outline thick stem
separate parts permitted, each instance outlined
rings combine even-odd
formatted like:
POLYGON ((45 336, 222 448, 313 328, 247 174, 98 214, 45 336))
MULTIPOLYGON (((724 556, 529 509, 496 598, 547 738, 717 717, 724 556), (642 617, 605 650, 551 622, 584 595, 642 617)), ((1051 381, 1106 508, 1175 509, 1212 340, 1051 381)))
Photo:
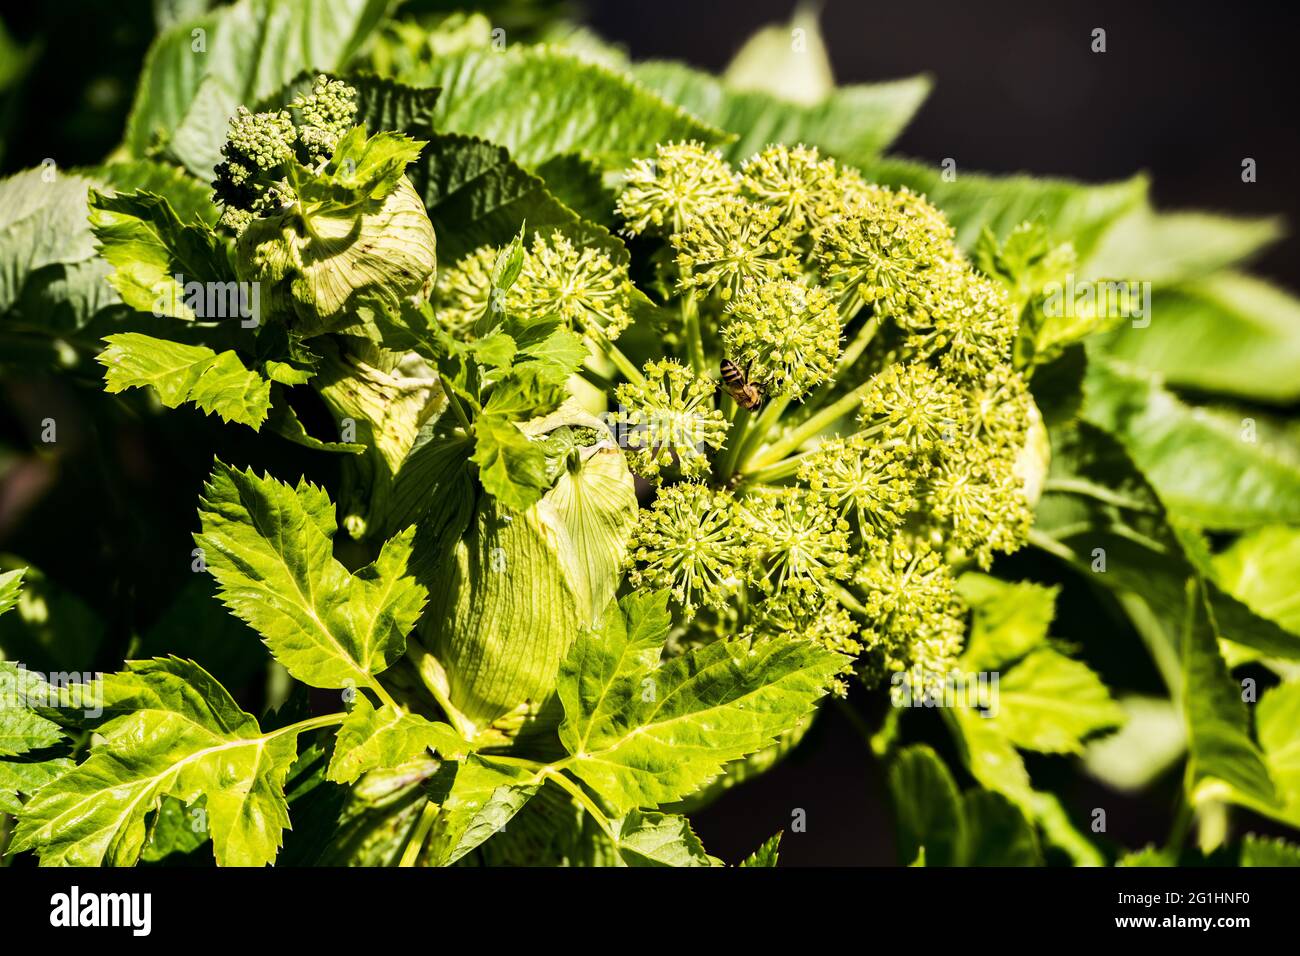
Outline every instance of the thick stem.
POLYGON ((817 451, 813 450, 802 454, 789 457, 746 474, 746 480, 761 483, 778 481, 796 474, 801 464, 817 451))
POLYGON ((705 376, 707 372, 696 293, 695 289, 689 289, 681 300, 681 310, 690 362, 697 376, 705 376))
POLYGON ((746 461, 742 467, 744 471, 761 468, 779 461, 791 452, 797 450, 803 443, 834 423, 858 405, 871 386, 870 380, 860 385, 795 428, 784 438, 770 446, 766 450, 746 461))
POLYGON ((736 464, 749 432, 752 414, 748 408, 741 406, 736 408, 722 456, 718 463, 718 479, 724 483, 734 474, 736 464))
POLYGON ((429 800, 424 807, 401 857, 398 866, 404 868, 415 867, 420 852, 441 808, 440 804, 429 800))

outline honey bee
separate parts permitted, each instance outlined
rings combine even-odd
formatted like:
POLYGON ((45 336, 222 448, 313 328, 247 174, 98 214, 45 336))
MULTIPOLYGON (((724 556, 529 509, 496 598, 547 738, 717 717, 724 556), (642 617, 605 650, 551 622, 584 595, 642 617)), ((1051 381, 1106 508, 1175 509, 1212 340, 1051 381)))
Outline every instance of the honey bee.
POLYGON ((762 402, 762 394, 758 386, 748 381, 744 373, 738 365, 729 359, 723 359, 720 366, 722 384, 724 388, 737 404, 746 409, 753 410, 759 407, 762 402))

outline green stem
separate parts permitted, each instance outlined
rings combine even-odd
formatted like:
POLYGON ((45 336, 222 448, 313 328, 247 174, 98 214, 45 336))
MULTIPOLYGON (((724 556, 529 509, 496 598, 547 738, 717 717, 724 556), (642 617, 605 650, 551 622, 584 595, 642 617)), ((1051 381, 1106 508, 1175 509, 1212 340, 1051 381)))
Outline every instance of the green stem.
POLYGON ((761 468, 779 461, 791 452, 796 450, 807 440, 815 436, 838 420, 858 405, 871 386, 869 381, 863 383, 833 403, 812 416, 780 440, 769 446, 766 450, 746 461, 741 470, 748 471, 752 468, 761 468))
POLYGON ((806 403, 810 407, 818 406, 828 399, 835 382, 843 379, 845 375, 857 361, 878 332, 881 323, 879 317, 873 316, 866 320, 850 344, 841 354, 832 377, 828 381, 813 392, 806 403))
POLYGON ((593 339, 594 344, 599 348, 630 384, 644 388, 646 382, 645 377, 633 362, 614 344, 602 336, 598 339, 593 339))
POLYGON ((1154 513, 1157 509, 1146 503, 1118 493, 1083 479, 1061 477, 1047 479, 1044 485, 1044 492, 1058 492, 1069 493, 1092 498, 1101 502, 1136 511, 1154 513))
POLYGON ((451 703, 445 688, 445 672, 436 658, 419 640, 412 636, 407 643, 407 654, 425 688, 434 699, 456 731, 466 740, 471 740, 477 732, 477 728, 451 703))
POLYGON ((619 839, 606 815, 577 784, 552 766, 544 769, 540 774, 544 779, 553 781, 573 797, 593 818, 609 838, 617 844, 619 839))
POLYGON ((790 403, 790 397, 782 396, 767 403, 755 421, 746 438, 744 446, 739 449, 737 461, 742 463, 748 461, 772 432, 778 420, 790 403))
POLYGON ((762 483, 779 481, 795 474, 802 463, 817 452, 814 450, 786 458, 746 474, 745 480, 762 483))
POLYGON ((420 852, 441 808, 440 804, 428 799, 400 859, 398 866, 404 868, 415 867, 420 852))
POLYGON ((443 393, 447 396, 449 406, 463 427, 468 431, 472 430, 472 426, 469 418, 464 408, 459 399, 451 389, 445 389, 443 393))
POLYGON ((749 433, 752 415, 750 409, 743 407, 737 407, 727 436, 725 448, 722 456, 718 463, 718 477, 724 483, 734 474, 737 461, 741 450, 749 433))
POLYGON ((681 311, 691 365, 697 376, 707 375, 707 368, 705 360, 696 291, 692 288, 688 290, 681 300, 681 311))
POLYGON ((338 725, 343 723, 347 716, 347 712, 338 712, 311 718, 277 729, 266 734, 266 739, 292 734, 295 735, 323 727, 338 725))

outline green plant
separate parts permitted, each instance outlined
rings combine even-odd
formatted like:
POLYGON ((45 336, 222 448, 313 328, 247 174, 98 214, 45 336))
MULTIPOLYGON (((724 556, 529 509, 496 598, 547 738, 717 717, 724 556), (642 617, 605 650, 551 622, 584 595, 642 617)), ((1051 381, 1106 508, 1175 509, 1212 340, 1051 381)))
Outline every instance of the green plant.
MULTIPOLYGON (((0 182, 0 337, 70 379, 98 366, 106 402, 152 421, 166 408, 255 435, 237 454, 268 471, 212 462, 187 563, 216 582, 177 589, 174 609, 128 641, 121 669, 69 683, 18 665, 47 621, 56 663, 73 604, 35 569, 1 575, 0 809, 8 852, 48 864, 127 865, 210 853, 218 863, 713 865, 688 816, 797 747, 821 706, 842 708, 889 771, 901 862, 932 865, 1176 863, 1227 844, 1227 806, 1300 827, 1300 781, 1292 764, 1300 633, 1284 586, 1295 555, 1300 460, 1286 419, 1193 405, 1166 383, 1269 403, 1295 398, 1258 369, 1294 369, 1300 347, 1293 300, 1227 269, 1275 235, 1272 224, 1152 211, 1143 178, 1104 186, 941 173, 880 154, 923 98, 926 80, 831 89, 801 60, 766 81, 806 89, 808 105, 783 100, 743 70, 771 39, 760 33, 723 80, 671 63, 634 64, 587 34, 550 25, 542 42, 500 45, 483 16, 391 20, 384 4, 329 0, 330 18, 292 0, 244 0, 202 18, 215 49, 240 32, 260 38, 192 70, 189 23, 158 35, 120 149, 95 169, 23 172, 0 182), (1130 855, 1032 778, 1021 751, 1058 755, 1115 787, 1143 787, 1187 754, 1168 844, 1130 855), (1102 679, 1072 621, 1053 622, 1062 587, 1130 641, 1125 654, 1154 662, 1159 694, 1113 665, 1102 679), (1180 332, 1222 326, 1234 317, 1244 341, 1209 373, 1180 332), (271 663, 275 681, 259 718, 225 685, 271 663), (950 737, 916 742, 912 707, 939 707, 950 737), (868 726, 859 702, 888 697, 883 722, 868 726), (1278 318, 1265 332, 1244 330, 1255 304, 1278 318), (246 671, 218 655, 236 641, 254 656, 246 671), (1266 686, 1257 700, 1237 687, 1244 674, 1266 686), (961 785, 935 747, 955 753, 961 785)), ((1294 861, 1295 847, 1248 839, 1241 862, 1294 861)), ((745 862, 774 866, 779 833, 745 862)))

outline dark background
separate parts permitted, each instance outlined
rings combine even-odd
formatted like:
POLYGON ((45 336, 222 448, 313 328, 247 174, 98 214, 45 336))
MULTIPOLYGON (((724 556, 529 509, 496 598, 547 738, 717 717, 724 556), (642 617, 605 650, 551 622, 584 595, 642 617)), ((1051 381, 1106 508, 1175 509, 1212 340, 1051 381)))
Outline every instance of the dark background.
MULTIPOLYGON (((1300 218, 1300 193, 1291 186, 1300 148, 1296 111, 1295 46, 1300 12, 1277 5, 1168 3, 859 2, 828 0, 821 17, 838 81, 865 82, 929 72, 936 89, 893 151, 932 161, 954 156, 960 170, 1021 171, 1099 181, 1149 171, 1158 206, 1300 218), (1257 159, 1258 182, 1241 183, 1241 160, 1257 159), (1107 53, 1090 52, 1093 28, 1107 29, 1107 53)), ((186 554, 195 496, 215 449, 225 459, 248 460, 249 444, 234 431, 177 411, 147 430, 120 421, 111 436, 103 430, 98 388, 69 393, 40 380, 8 385, 0 418, 0 446, 30 447, 29 410, 59 407, 63 459, 58 464, 34 458, 0 476, 0 550, 46 556, 46 570, 112 617, 107 653, 160 610, 149 602, 173 590, 185 567, 155 572, 159 548, 186 554), (191 454, 195 430, 210 431, 213 443, 191 454), (51 540, 50 527, 66 529, 68 547, 51 540)), ((0 5, 5 26, 38 57, 18 95, 0 101, 0 174, 53 158, 63 167, 97 162, 117 144, 153 24, 151 3, 84 0, 18 3, 0 5)), ((893 864, 892 821, 883 777, 850 718, 832 706, 785 764, 694 817, 709 851, 734 862, 803 809, 807 832, 786 834, 781 851, 784 864, 893 864)), ((753 29, 789 17, 794 3, 781 0, 707 3, 701 0, 593 1, 586 5, 590 25, 640 59, 666 56, 718 71, 753 29)), ((1029 762, 1036 786, 1058 790, 1076 821, 1085 821, 1092 807, 1107 807, 1114 844, 1130 848, 1165 840, 1178 780, 1169 778, 1140 799, 1121 799, 1084 779, 1062 758, 1036 758, 1029 762)), ((1129 688, 1155 679, 1131 653, 1139 644, 1120 617, 1090 601, 1076 580, 1058 610, 1061 631, 1105 677, 1118 670, 1129 688)), ((1294 289, 1300 286, 1297 240, 1290 236, 1259 259, 1256 270, 1294 289)), ((935 712, 909 714, 906 734, 934 742, 948 738, 935 712)), ((1060 572, 1026 554, 1007 564, 1007 573, 1051 581, 1060 572)), ((879 704, 855 699, 849 705, 875 726, 879 704)))

